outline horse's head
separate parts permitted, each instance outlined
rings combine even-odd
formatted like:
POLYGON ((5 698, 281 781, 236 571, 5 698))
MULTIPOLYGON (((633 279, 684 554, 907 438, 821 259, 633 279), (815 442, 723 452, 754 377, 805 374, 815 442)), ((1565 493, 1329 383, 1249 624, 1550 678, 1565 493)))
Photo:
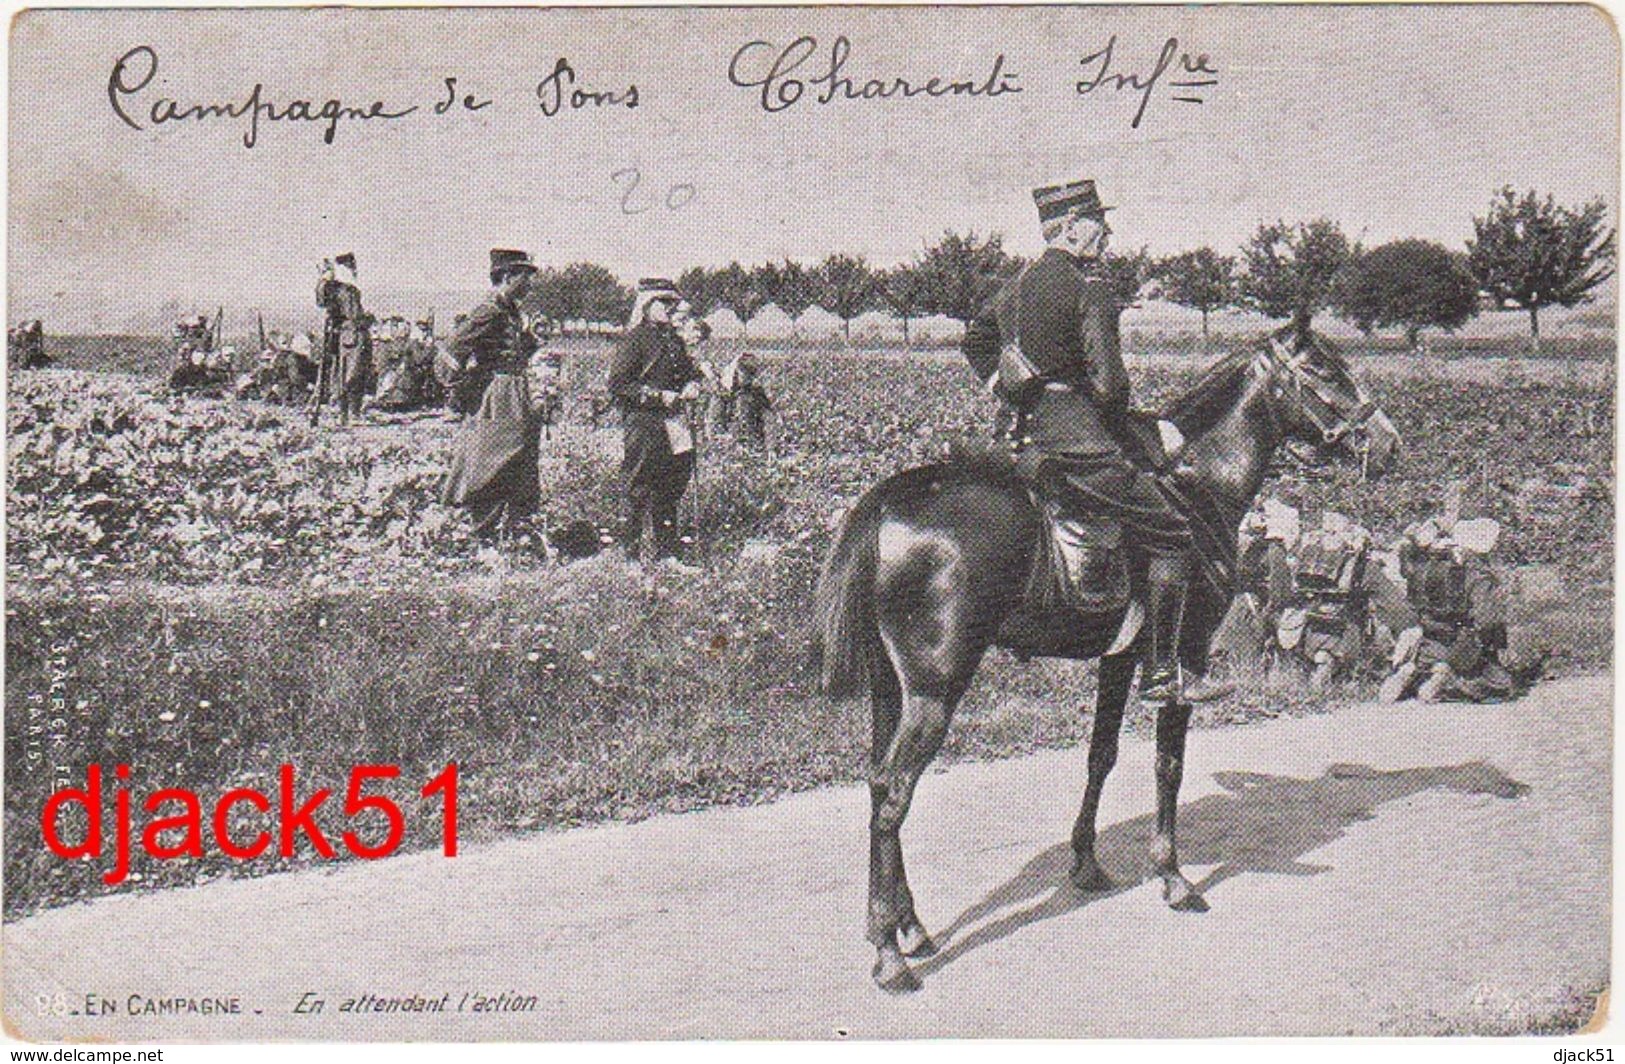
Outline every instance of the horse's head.
POLYGON ((1340 452, 1359 461, 1365 476, 1374 480, 1386 470, 1401 440, 1389 417, 1363 393, 1346 360, 1326 338, 1309 330, 1301 333, 1289 326, 1269 336, 1259 355, 1268 374, 1272 409, 1285 435, 1324 453, 1340 452))

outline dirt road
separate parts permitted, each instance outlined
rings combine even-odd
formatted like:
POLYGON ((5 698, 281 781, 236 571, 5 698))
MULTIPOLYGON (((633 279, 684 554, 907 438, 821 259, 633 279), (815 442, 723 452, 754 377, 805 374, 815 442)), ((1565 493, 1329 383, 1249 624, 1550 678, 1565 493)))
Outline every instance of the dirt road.
POLYGON ((5 1010, 11 1030, 37 1039, 294 1039, 1253 1035, 1507 1031, 1562 1011, 1574 992, 1608 980, 1611 687, 1606 677, 1550 683, 1520 704, 1495 707, 1373 707, 1192 736, 1179 831, 1186 869, 1212 902, 1209 914, 1172 913, 1146 878, 1152 788, 1149 744, 1128 740, 1102 807, 1101 859, 1122 887, 1109 895, 1080 896, 1066 884, 1066 838, 1085 773, 1083 748, 948 769, 924 780, 904 838, 920 912, 944 951, 919 967, 926 989, 905 999, 884 996, 868 980, 872 954, 863 937, 867 794, 856 786, 817 791, 773 804, 541 835, 474 848, 454 860, 428 855, 76 905, 5 926, 5 1010), (153 999, 236 996, 241 1015, 141 1015, 153 999), (444 1011, 358 1014, 340 1006, 366 994, 444 1006, 444 1011), (38 1016, 35 996, 61 994, 78 1016, 38 1016), (87 993, 116 1011, 87 1017, 87 993), (471 1011, 479 995, 496 1000, 497 1011, 471 1011))

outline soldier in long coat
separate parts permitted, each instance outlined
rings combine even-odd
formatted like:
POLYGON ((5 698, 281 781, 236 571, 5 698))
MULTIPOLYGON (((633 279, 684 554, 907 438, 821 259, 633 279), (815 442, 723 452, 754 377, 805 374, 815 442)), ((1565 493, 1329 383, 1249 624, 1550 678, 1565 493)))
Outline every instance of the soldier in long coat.
POLYGON ((443 503, 469 509, 479 537, 490 541, 515 531, 518 523, 535 512, 539 504, 539 417, 531 399, 526 371, 537 342, 525 325, 520 309, 537 269, 530 255, 522 251, 496 249, 491 252, 492 295, 463 320, 450 341, 450 355, 463 379, 456 381, 458 393, 473 401, 454 449, 452 465, 444 485, 443 503))
POLYGON ((1225 688, 1181 675, 1179 650, 1188 588, 1196 562, 1191 527, 1157 487, 1131 423, 1129 379, 1120 353, 1119 305, 1102 263, 1112 231, 1093 180, 1034 190, 1046 251, 1001 289, 989 309, 967 332, 964 353, 985 380, 999 373, 1002 398, 1015 409, 1013 433, 1020 447, 1041 454, 1040 477, 1055 485, 1062 510, 1087 518, 1109 515, 1119 520, 1146 558, 1150 622, 1150 670, 1139 694, 1147 702, 1190 702, 1218 697, 1225 688))
POLYGON ((672 321, 672 313, 682 301, 676 288, 666 279, 643 279, 628 330, 613 355, 608 376, 609 395, 622 412, 624 443, 622 470, 627 492, 627 528, 624 540, 645 564, 662 557, 675 559, 679 539, 677 527, 678 504, 694 472, 694 443, 680 404, 699 398, 702 375, 672 321))
POLYGON ((326 370, 321 391, 313 399, 318 406, 325 404, 329 393, 337 397, 342 421, 347 424, 352 413, 359 414, 369 385, 372 368, 371 328, 374 319, 363 307, 358 282, 357 261, 351 252, 323 262, 316 290, 316 304, 326 311, 322 354, 326 370))

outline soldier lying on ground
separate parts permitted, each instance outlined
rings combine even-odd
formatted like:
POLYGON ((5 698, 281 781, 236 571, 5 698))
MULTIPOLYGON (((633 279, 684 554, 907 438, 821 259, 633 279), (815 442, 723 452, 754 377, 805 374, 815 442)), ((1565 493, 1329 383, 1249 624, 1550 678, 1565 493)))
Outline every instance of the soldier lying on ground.
POLYGON ((213 352, 184 341, 180 346, 167 383, 170 392, 224 396, 232 389, 235 349, 229 346, 213 352))
POLYGON ((284 403, 304 398, 304 388, 295 365, 291 337, 287 334, 273 330, 266 335, 265 346, 259 353, 252 368, 239 375, 233 386, 233 395, 236 399, 284 403))

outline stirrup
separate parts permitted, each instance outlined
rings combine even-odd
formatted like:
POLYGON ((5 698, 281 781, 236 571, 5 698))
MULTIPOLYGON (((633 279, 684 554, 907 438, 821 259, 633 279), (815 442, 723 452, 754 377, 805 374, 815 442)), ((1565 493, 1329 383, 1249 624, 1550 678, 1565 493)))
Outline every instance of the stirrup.
POLYGON ((1152 679, 1139 690, 1139 699, 1143 702, 1154 704, 1196 704, 1225 698, 1235 690, 1236 684, 1231 680, 1213 681, 1205 675, 1199 676, 1187 683, 1183 677, 1183 670, 1177 667, 1167 675, 1152 679))
POLYGON ((1191 704, 1203 703, 1217 700, 1227 697, 1236 690, 1236 683, 1232 680, 1214 680, 1205 675, 1197 677, 1183 688, 1182 695, 1185 702, 1191 704))

